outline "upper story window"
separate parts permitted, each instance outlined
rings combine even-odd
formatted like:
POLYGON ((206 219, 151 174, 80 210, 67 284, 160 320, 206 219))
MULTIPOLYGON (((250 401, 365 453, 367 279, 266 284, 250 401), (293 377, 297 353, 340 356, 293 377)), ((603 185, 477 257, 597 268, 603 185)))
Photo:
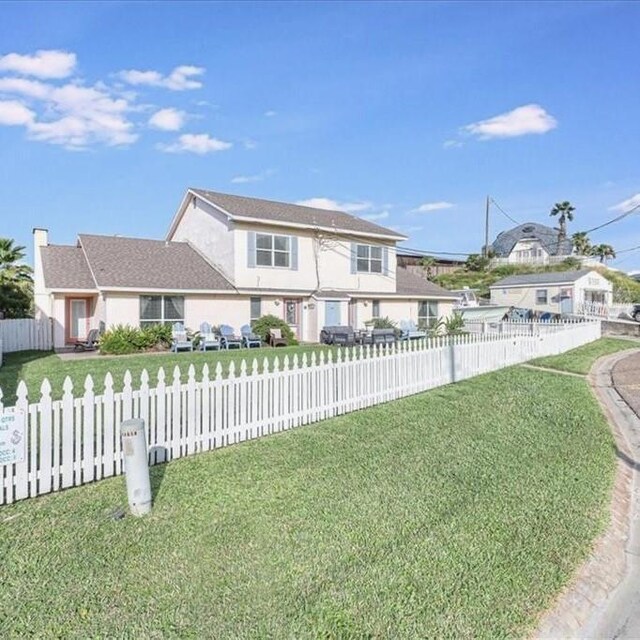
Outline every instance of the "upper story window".
POLYGON ((358 244, 356 247, 356 272, 383 273, 383 248, 379 246, 366 245, 358 244))
POLYGON ((286 236, 256 233, 256 266, 265 266, 289 268, 291 260, 290 236, 286 236))
POLYGON ((298 240, 297 236, 262 233, 252 231, 248 231, 247 234, 248 245, 247 250, 247 266, 251 268, 260 267, 268 267, 294 270, 298 270, 298 261, 297 257, 298 249, 298 240))

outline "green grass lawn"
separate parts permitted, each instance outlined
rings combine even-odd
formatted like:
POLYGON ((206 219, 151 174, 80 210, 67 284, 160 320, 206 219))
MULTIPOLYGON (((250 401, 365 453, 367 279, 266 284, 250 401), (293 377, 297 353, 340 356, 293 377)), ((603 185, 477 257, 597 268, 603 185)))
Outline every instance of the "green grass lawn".
POLYGON ((593 364, 598 358, 624 350, 636 348, 640 347, 640 342, 622 338, 614 338, 606 337, 556 356, 550 356, 536 359, 531 361, 530 364, 584 375, 588 374, 593 364))
POLYGON ((607 521, 615 458, 612 437, 585 380, 516 367, 283 434, 154 467, 155 506, 150 517, 114 520, 109 515, 127 503, 122 477, 0 508, 0 637, 379 638, 503 638, 525 635, 586 556, 607 521))
POLYGON ((201 375, 203 365, 207 363, 210 368, 210 375, 214 375, 216 363, 220 362, 226 370, 232 360, 238 367, 242 359, 246 359, 249 368, 253 359, 257 358, 261 369, 265 356, 272 362, 277 355, 282 365, 282 360, 286 354, 291 358, 297 353, 300 358, 305 351, 309 356, 311 352, 323 349, 327 351, 332 348, 312 345, 290 347, 246 349, 223 351, 166 353, 119 356, 98 356, 90 359, 64 360, 52 352, 30 351, 4 354, 4 363, 0 368, 0 387, 3 393, 3 403, 8 406, 14 403, 18 381, 24 380, 29 390, 31 398, 40 398, 40 386, 46 376, 52 385, 52 397, 56 399, 62 396, 62 385, 68 375, 76 388, 82 390, 86 376, 90 374, 94 381, 96 393, 101 393, 104 387, 103 383, 106 372, 111 372, 116 390, 121 390, 124 374, 128 369, 132 374, 134 388, 138 386, 140 373, 146 368, 151 378, 150 385, 153 387, 159 368, 163 367, 170 381, 175 365, 179 366, 185 378, 190 364, 195 364, 197 377, 201 375))

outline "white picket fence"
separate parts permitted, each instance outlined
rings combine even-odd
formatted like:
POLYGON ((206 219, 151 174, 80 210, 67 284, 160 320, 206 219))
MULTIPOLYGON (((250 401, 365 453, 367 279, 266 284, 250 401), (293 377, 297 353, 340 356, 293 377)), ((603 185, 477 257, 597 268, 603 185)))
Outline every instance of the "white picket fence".
POLYGON ((53 348, 52 335, 52 327, 49 319, 39 319, 26 318, 22 319, 6 319, 0 320, 0 340, 2 343, 2 351, 6 353, 29 350, 50 350, 53 348))
POLYGON ((49 380, 41 384, 39 401, 29 402, 27 386, 20 381, 15 408, 25 414, 27 433, 27 455, 23 462, 0 466, 0 504, 80 485, 123 472, 119 426, 124 419, 141 418, 145 421, 151 464, 155 464, 290 429, 407 396, 541 356, 557 354, 600 338, 599 320, 565 325, 562 330, 532 335, 471 335, 406 342, 387 347, 364 346, 340 349, 334 357, 331 351, 274 360, 270 368, 266 357, 262 364, 243 361, 238 369, 231 362, 226 377, 219 363, 212 375, 205 364, 198 380, 193 365, 189 367, 186 382, 177 366, 170 381, 160 368, 154 388, 149 386, 148 372, 142 371, 139 388, 133 389, 130 372, 125 373, 123 391, 115 391, 111 374, 106 374, 104 394, 96 395, 91 375, 86 377, 83 394, 74 397, 72 381, 65 379, 63 398, 52 400, 49 380))

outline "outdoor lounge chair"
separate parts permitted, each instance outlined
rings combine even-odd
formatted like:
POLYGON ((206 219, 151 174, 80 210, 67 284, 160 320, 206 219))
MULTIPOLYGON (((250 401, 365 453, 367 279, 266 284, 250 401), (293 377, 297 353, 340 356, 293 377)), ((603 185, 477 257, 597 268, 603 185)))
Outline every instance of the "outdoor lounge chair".
POLYGON ((171 351, 176 352, 176 353, 181 350, 193 351, 193 343, 188 337, 187 331, 182 323, 175 323, 172 328, 172 334, 171 351))
POLYGON ((220 325, 219 330, 221 336, 220 340, 222 348, 227 349, 239 349, 243 346, 243 342, 242 337, 236 335, 234 330, 231 326, 227 325, 220 325))
POLYGON ((214 350, 218 350, 221 348, 221 344, 219 336, 213 332, 211 325, 204 321, 200 326, 200 339, 198 349, 202 351, 206 351, 209 349, 214 350))
POLYGON ((96 349, 98 345, 100 334, 99 329, 91 329, 88 334, 85 340, 76 340, 74 344, 74 350, 79 351, 92 351, 96 349))
POLYGON ((404 340, 408 340, 424 338, 426 337, 426 332, 418 329, 414 321, 408 320, 410 321, 401 321, 400 324, 401 334, 400 339, 404 340))
POLYGON ((250 325, 245 325, 241 327, 241 333, 243 346, 247 348, 256 348, 261 347, 262 341, 259 336, 252 332, 250 325))
POLYGON ((282 347, 287 346, 287 341, 282 335, 282 330, 278 328, 270 328, 268 335, 268 344, 273 347, 282 347))

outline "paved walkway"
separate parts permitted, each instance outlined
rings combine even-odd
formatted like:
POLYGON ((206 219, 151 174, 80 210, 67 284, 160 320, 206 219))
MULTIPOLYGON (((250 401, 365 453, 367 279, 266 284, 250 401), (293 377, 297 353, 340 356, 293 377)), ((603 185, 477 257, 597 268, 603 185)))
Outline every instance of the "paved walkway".
POLYGON ((589 382, 609 422, 614 436, 618 461, 611 510, 611 520, 607 531, 597 542, 591 555, 557 601, 555 607, 544 616, 534 637, 539 638, 640 639, 640 414, 633 411, 630 404, 640 413, 640 351, 634 351, 632 356, 627 353, 608 356, 598 361, 588 376, 589 382), (622 397, 628 398, 629 404, 622 397))

